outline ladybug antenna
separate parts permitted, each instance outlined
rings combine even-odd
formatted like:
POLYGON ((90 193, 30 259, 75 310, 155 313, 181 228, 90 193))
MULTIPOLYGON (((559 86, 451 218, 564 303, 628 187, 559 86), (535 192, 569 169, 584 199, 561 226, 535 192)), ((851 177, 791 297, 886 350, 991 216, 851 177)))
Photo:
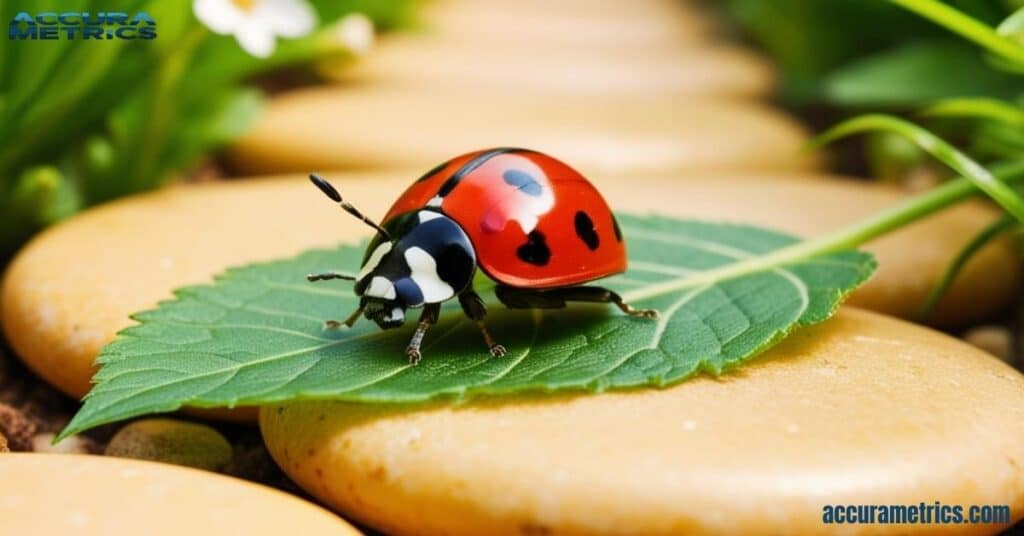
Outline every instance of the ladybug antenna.
POLYGON ((389 233, 381 226, 364 215, 352 205, 343 199, 339 192, 328 182, 317 174, 310 174, 309 176, 312 183, 318 187, 327 197, 339 204, 340 207, 351 215, 362 221, 377 231, 389 241, 393 240, 389 233))

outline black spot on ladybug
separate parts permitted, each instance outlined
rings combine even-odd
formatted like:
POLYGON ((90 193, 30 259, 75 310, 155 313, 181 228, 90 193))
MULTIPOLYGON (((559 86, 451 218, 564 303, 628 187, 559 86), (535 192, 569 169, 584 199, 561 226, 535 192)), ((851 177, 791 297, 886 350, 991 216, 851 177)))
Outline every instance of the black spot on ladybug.
POLYGON ((622 242, 623 236, 619 224, 613 213, 612 217, 613 227, 614 234, 618 242, 622 242))
POLYGON ((540 232, 535 230, 528 234, 526 243, 519 246, 516 252, 518 257, 525 262, 531 264, 539 266, 546 266, 550 260, 551 252, 546 243, 544 235, 540 232))
POLYGON ((542 185, 530 174, 519 170, 511 169, 503 172, 503 180, 507 183, 517 188, 524 193, 531 196, 538 197, 542 195, 543 191, 542 185))
POLYGON ((600 241, 592 220, 584 211, 577 211, 574 218, 574 226, 576 234, 587 246, 591 251, 595 250, 599 247, 600 241))
POLYGON ((456 187, 461 180, 490 159, 501 154, 523 151, 521 149, 513 148, 497 148, 482 152, 470 160, 460 168, 442 184, 437 194, 440 197, 445 197, 456 187))
POLYGON ((450 160, 441 163, 436 166, 432 168, 419 178, 416 182, 420 182, 424 181, 440 172, 443 169, 449 164, 450 160))

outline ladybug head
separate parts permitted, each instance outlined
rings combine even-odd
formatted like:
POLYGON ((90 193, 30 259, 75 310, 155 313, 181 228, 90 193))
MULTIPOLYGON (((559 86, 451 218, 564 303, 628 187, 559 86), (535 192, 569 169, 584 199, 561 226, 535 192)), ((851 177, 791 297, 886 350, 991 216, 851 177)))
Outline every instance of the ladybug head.
POLYGON ((407 309, 446 301, 467 288, 471 282, 477 266, 475 252, 468 237, 459 224, 439 211, 428 209, 416 210, 394 217, 381 226, 366 217, 345 201, 331 185, 316 175, 310 175, 311 180, 329 197, 347 211, 378 231, 368 247, 354 289, 360 299, 360 312, 383 329, 397 328, 404 324, 407 309))
POLYGON ((469 286, 476 268, 475 254, 468 237, 457 223, 439 212, 428 210, 418 210, 397 217, 386 224, 390 239, 380 234, 370 243, 360 272, 356 279, 355 291, 361 298, 365 316, 385 329, 401 326, 404 322, 406 309, 448 300, 469 286))

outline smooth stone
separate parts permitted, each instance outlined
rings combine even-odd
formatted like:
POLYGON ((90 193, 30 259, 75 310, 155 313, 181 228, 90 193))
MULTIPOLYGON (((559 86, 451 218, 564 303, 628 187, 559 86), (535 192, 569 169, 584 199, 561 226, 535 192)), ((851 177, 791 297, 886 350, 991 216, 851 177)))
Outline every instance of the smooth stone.
POLYGON ((543 48, 533 53, 513 45, 504 46, 482 43, 472 47, 456 40, 412 35, 384 40, 370 54, 355 64, 345 63, 325 67, 325 72, 336 80, 375 89, 396 87, 419 93, 452 93, 460 95, 484 94, 493 99, 512 97, 560 97, 568 101, 580 97, 597 97, 644 100, 654 97, 675 99, 676 103, 697 97, 763 97, 775 87, 775 72, 766 60, 750 50, 734 45, 712 44, 665 50, 621 49, 598 54, 591 50, 551 49, 543 48))
POLYGON ((808 137, 805 130, 788 117, 756 103, 716 100, 681 100, 656 97, 626 100, 489 98, 477 95, 426 95, 413 92, 359 90, 345 87, 318 87, 285 93, 271 102, 257 124, 230 149, 231 164, 238 170, 255 174, 295 171, 358 169, 428 169, 445 160, 468 151, 487 147, 510 146, 537 148, 561 158, 589 175, 742 170, 806 170, 815 166, 816 158, 798 153, 808 137))
POLYGON ((146 460, 185 466, 213 471, 221 471, 231 462, 233 453, 231 444, 215 429, 205 425, 171 419, 154 418, 135 421, 123 427, 115 434, 106 447, 104 454, 108 456, 146 460))
POLYGON ((4 490, 0 498, 0 526, 5 534, 91 534, 108 536, 213 534, 278 535, 282 534, 323 535, 359 535, 358 531, 337 516, 309 502, 271 488, 208 472, 163 464, 98 456, 47 454, 5 454, 0 457, 0 469, 4 490))
POLYGON ((596 55, 625 49, 648 50, 675 49, 709 40, 714 27, 712 14, 694 6, 666 0, 621 2, 573 1, 545 1, 533 0, 512 2, 471 0, 435 2, 425 5, 418 15, 422 32, 438 38, 462 43, 467 46, 487 49, 496 44, 520 48, 525 53, 551 52, 569 48, 587 51, 596 55))
MULTIPOLYGON (((76 398, 88 392, 97 353, 120 330, 132 324, 129 314, 154 307, 159 300, 170 298, 172 289, 206 282, 227 267, 294 255, 306 249, 356 241, 369 235, 370 230, 332 205, 301 176, 287 178, 208 183, 175 187, 110 203, 86 212, 37 236, 11 263, 0 290, 0 321, 15 352, 38 376, 76 398)), ((898 203, 908 195, 881 186, 814 175, 700 175, 689 179, 650 179, 639 176, 621 177, 591 176, 616 210, 758 224, 807 236, 823 233, 898 203)), ((891 314, 911 316, 962 244, 999 213, 979 203, 966 203, 867 245, 882 263, 874 278, 852 296, 850 302, 891 314)), ((1016 295, 1022 271, 1011 239, 990 243, 966 267, 930 321, 947 326, 965 325, 998 310, 1016 295)), ((343 193, 369 215, 380 216, 423 169, 403 172, 327 174, 343 193)), ((220 411, 211 416, 250 420, 254 414, 220 411)))
MULTIPOLYGON (((716 378, 704 375, 670 388, 574 395, 570 394, 483 398, 460 405, 441 404, 413 406, 308 402, 263 407, 260 424, 269 450, 289 476, 324 503, 384 533, 527 534, 806 534, 823 532, 822 507, 827 504, 914 504, 939 500, 944 504, 1008 504, 1018 520, 1024 510, 1024 377, 1009 366, 960 341, 928 329, 869 312, 846 309, 830 322, 801 330, 739 370, 716 378)), ((984 534, 994 527, 963 525, 959 530, 984 534)))

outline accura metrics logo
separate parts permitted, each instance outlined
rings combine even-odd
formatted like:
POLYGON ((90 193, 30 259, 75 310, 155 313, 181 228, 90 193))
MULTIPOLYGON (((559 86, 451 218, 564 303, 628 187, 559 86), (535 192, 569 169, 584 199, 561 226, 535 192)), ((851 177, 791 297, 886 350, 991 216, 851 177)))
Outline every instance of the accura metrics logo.
POLYGON ((157 23, 149 14, 140 11, 134 14, 119 12, 41 12, 33 14, 26 12, 18 12, 10 22, 8 36, 10 40, 151 40, 157 38, 157 23))

